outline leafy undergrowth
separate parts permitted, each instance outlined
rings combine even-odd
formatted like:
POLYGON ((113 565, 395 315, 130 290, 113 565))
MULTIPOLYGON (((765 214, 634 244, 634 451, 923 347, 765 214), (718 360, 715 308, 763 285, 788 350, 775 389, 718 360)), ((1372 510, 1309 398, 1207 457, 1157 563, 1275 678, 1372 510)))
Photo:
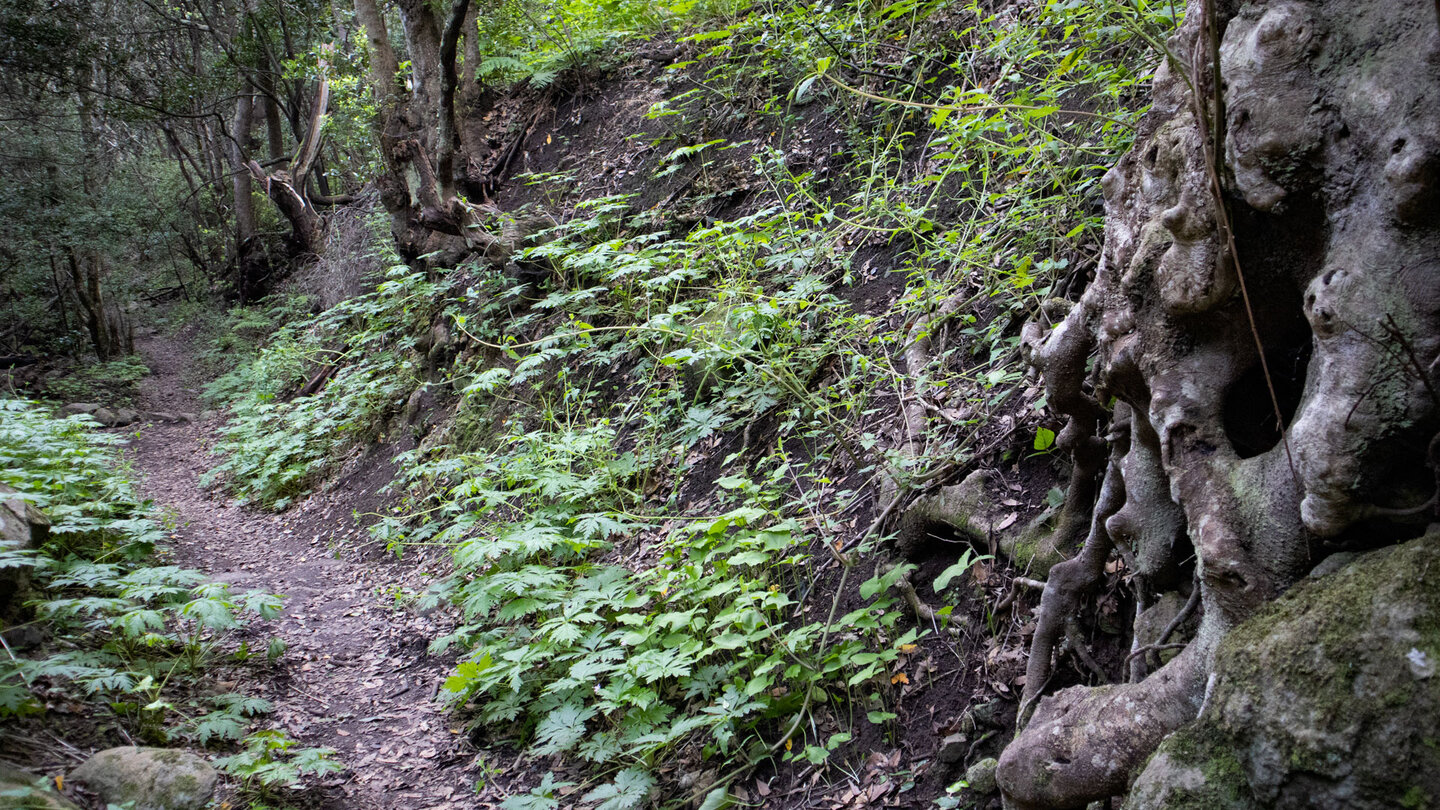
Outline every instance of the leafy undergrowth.
MULTIPOLYGON (((948 650, 954 607, 980 586, 965 574, 979 551, 949 561, 920 589, 935 600, 934 621, 918 628, 899 591, 917 567, 890 561, 883 541, 903 500, 984 465, 1011 465, 1053 441, 1039 392, 1026 386, 1018 328, 1078 294, 1100 237, 1100 173, 1130 144, 1134 91, 1159 55, 1150 47, 1174 21, 1169 4, 1051 2, 990 15, 975 3, 956 10, 917 2, 719 15, 681 37, 693 58, 670 65, 671 93, 650 108, 652 175, 637 192, 574 197, 579 170, 537 167, 524 196, 547 201, 559 224, 530 237, 508 273, 474 265, 420 273, 398 263, 375 291, 280 332, 261 358, 229 380, 235 417, 225 433, 218 473, 240 494, 281 509, 367 439, 421 427, 399 465, 399 509, 373 529, 397 554, 418 543, 450 549, 455 572, 425 598, 455 603, 465 622, 433 647, 464 654, 441 694, 492 743, 510 742, 558 766, 506 808, 640 808, 658 794, 717 808, 740 797, 735 779, 758 768, 855 763, 857 737, 893 739, 917 650, 948 650), (796 106, 820 100, 833 137, 825 173, 802 167, 806 145, 774 133, 808 133, 796 106), (406 405, 430 399, 446 416, 433 430, 406 405), (639 204, 679 182, 682 203, 669 210, 639 204), (739 171, 749 192, 741 204, 721 187, 739 171), (878 307, 857 293, 870 283, 881 287, 878 307), (857 63, 884 67, 877 86, 857 63)), ((482 67, 552 77, 558 53, 516 39, 516 60, 482 67)))
MULTIPOLYGON (((0 718, 10 734, 38 733, 36 725, 50 718, 88 717, 97 740, 135 740, 152 744, 224 745, 240 740, 271 707, 267 701, 209 687, 219 668, 278 658, 285 651, 278 639, 255 651, 239 632, 253 619, 274 619, 284 607, 280 596, 259 591, 232 592, 228 584, 207 581, 201 572, 157 563, 156 552, 167 536, 166 517, 136 496, 114 447, 122 439, 99 431, 87 416, 54 419, 35 403, 0 398, 0 479, 7 502, 26 502, 41 511, 50 523, 34 547, 8 540, 0 548, 0 568, 19 589, 1 605, 7 642, 0 663, 0 718)), ((325 751, 310 751, 293 768, 320 769, 333 764, 325 751)), ((298 783, 299 773, 286 772, 254 782, 255 789, 298 783)), ((255 776, 232 767, 231 771, 247 783, 255 776)))
POLYGON ((243 363, 205 387, 208 400, 229 405, 235 418, 223 431, 216 453, 223 459, 206 477, 207 483, 223 477, 243 499, 280 510, 315 484, 345 451, 376 437, 387 419, 396 414, 419 380, 416 362, 403 351, 435 300, 444 297, 447 284, 426 281, 424 275, 398 263, 374 291, 345 301, 319 316, 286 325, 276 332, 263 353, 251 363, 243 363), (279 397, 305 384, 308 374, 326 375, 323 396, 279 397))
POLYGON ((65 403, 76 402, 95 402, 111 407, 128 407, 134 405, 139 381, 150 372, 139 355, 131 355, 104 362, 96 362, 77 365, 61 376, 45 381, 40 391, 45 398, 65 403))

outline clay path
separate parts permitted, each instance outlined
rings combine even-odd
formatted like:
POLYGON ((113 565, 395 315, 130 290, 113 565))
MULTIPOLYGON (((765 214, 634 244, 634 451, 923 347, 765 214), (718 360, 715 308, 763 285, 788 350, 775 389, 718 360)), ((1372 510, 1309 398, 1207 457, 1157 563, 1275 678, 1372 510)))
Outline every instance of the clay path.
MULTIPOLYGON (((222 671, 240 682, 221 686, 267 697, 277 709, 266 721, 308 745, 334 747, 348 769, 305 797, 304 804, 346 810, 477 807, 471 768, 475 756, 459 720, 444 713, 431 699, 448 670, 448 662, 424 654, 430 640, 446 631, 449 620, 440 611, 424 615, 396 596, 397 589, 423 590, 429 561, 408 554, 401 562, 371 542, 354 513, 372 512, 384 503, 375 491, 390 480, 389 452, 358 460, 330 491, 314 496, 278 516, 238 506, 221 493, 201 490, 197 480, 213 462, 206 454, 217 424, 205 421, 195 424, 156 424, 143 427, 132 448, 143 491, 177 522, 172 547, 175 564, 201 569, 239 592, 256 588, 290 597, 282 619, 253 626, 251 645, 263 656, 268 636, 280 636, 289 650, 273 670, 261 665, 222 671)), ((154 374, 142 382, 142 407, 151 411, 199 411, 201 407, 186 375, 189 365, 184 338, 155 337, 140 346, 154 374)))

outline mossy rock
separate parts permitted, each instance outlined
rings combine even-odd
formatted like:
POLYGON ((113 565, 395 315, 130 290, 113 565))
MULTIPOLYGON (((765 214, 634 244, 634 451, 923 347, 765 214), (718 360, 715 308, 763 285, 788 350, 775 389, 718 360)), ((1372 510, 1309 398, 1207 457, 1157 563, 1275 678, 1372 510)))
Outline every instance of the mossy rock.
POLYGON ((1194 808, 1440 808, 1440 606, 1440 530, 1421 538, 1362 556, 1329 575, 1299 585, 1226 636, 1217 655, 1213 688, 1199 719, 1167 738, 1136 781, 1126 807, 1135 810, 1194 808))
POLYGON ((133 810, 200 810, 208 805, 218 779, 216 771, 200 757, 185 751, 161 748, 121 747, 99 752, 73 771, 68 779, 83 785, 109 803, 120 805, 133 801, 133 810))
POLYGON ((79 810, 77 806, 55 791, 51 780, 45 778, 7 764, 0 761, 0 810, 79 810))

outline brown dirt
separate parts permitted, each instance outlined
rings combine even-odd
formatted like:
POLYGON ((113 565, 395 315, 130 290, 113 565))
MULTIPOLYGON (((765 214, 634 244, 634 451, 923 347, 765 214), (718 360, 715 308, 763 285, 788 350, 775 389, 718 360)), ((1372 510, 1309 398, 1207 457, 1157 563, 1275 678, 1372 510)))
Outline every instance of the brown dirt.
MULTIPOLYGON (((425 654, 429 641, 448 630, 451 621, 443 611, 417 612, 402 594, 419 592, 436 569, 434 556, 408 555, 401 560, 366 542, 365 518, 383 508, 384 496, 377 491, 392 478, 391 453, 383 446, 354 459, 335 484, 278 516, 239 506, 222 493, 203 491, 197 478, 214 463, 208 451, 217 424, 212 420, 191 424, 144 425, 133 445, 141 491, 177 520, 170 551, 176 564, 202 570, 240 592, 256 588, 289 597, 281 619, 252 627, 251 647, 263 651, 270 635, 285 640, 288 651, 273 669, 246 667, 239 690, 272 700, 276 712, 265 720, 308 746, 333 747, 348 769, 305 797, 306 803, 323 808, 455 808, 480 806, 471 798, 475 777, 469 769, 475 755, 460 724, 432 699, 452 662, 425 654)), ((155 337, 139 346, 154 373, 141 383, 141 405, 148 410, 198 411, 196 390, 187 386, 185 372, 190 363, 183 338, 155 337)))

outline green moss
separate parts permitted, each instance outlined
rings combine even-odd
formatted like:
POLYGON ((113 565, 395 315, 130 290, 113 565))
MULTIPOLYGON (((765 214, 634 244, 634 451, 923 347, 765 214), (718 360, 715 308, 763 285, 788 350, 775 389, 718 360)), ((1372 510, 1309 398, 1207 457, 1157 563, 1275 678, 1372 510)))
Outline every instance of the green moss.
POLYGON ((1214 688, 1204 717, 1167 739, 1160 749, 1173 761, 1164 764, 1175 782, 1162 805, 1168 809, 1250 806, 1251 778, 1264 780, 1265 791, 1297 789, 1299 773, 1337 781, 1366 801, 1394 804, 1398 786, 1416 785, 1407 795, 1412 807, 1431 807, 1440 784, 1436 777, 1439 755, 1440 680, 1413 677, 1405 661, 1416 638, 1435 631, 1440 603, 1440 533, 1364 556, 1326 577, 1302 583, 1228 634, 1217 655, 1214 688), (1252 775, 1247 763, 1256 746, 1280 754, 1281 769, 1257 768, 1252 775))
POLYGON ((201 792, 201 785, 199 779, 192 774, 187 773, 174 778, 168 792, 171 796, 180 795, 194 795, 201 792))
POLYGON ((1236 741, 1224 733, 1200 723, 1194 723, 1179 730, 1163 742, 1152 759, 1151 764, 1162 758, 1166 760, 1159 779, 1132 795, 1132 806, 1136 803, 1146 807, 1159 805, 1169 810, 1222 810, 1226 808, 1246 808, 1254 805, 1243 765, 1236 755, 1236 741))

